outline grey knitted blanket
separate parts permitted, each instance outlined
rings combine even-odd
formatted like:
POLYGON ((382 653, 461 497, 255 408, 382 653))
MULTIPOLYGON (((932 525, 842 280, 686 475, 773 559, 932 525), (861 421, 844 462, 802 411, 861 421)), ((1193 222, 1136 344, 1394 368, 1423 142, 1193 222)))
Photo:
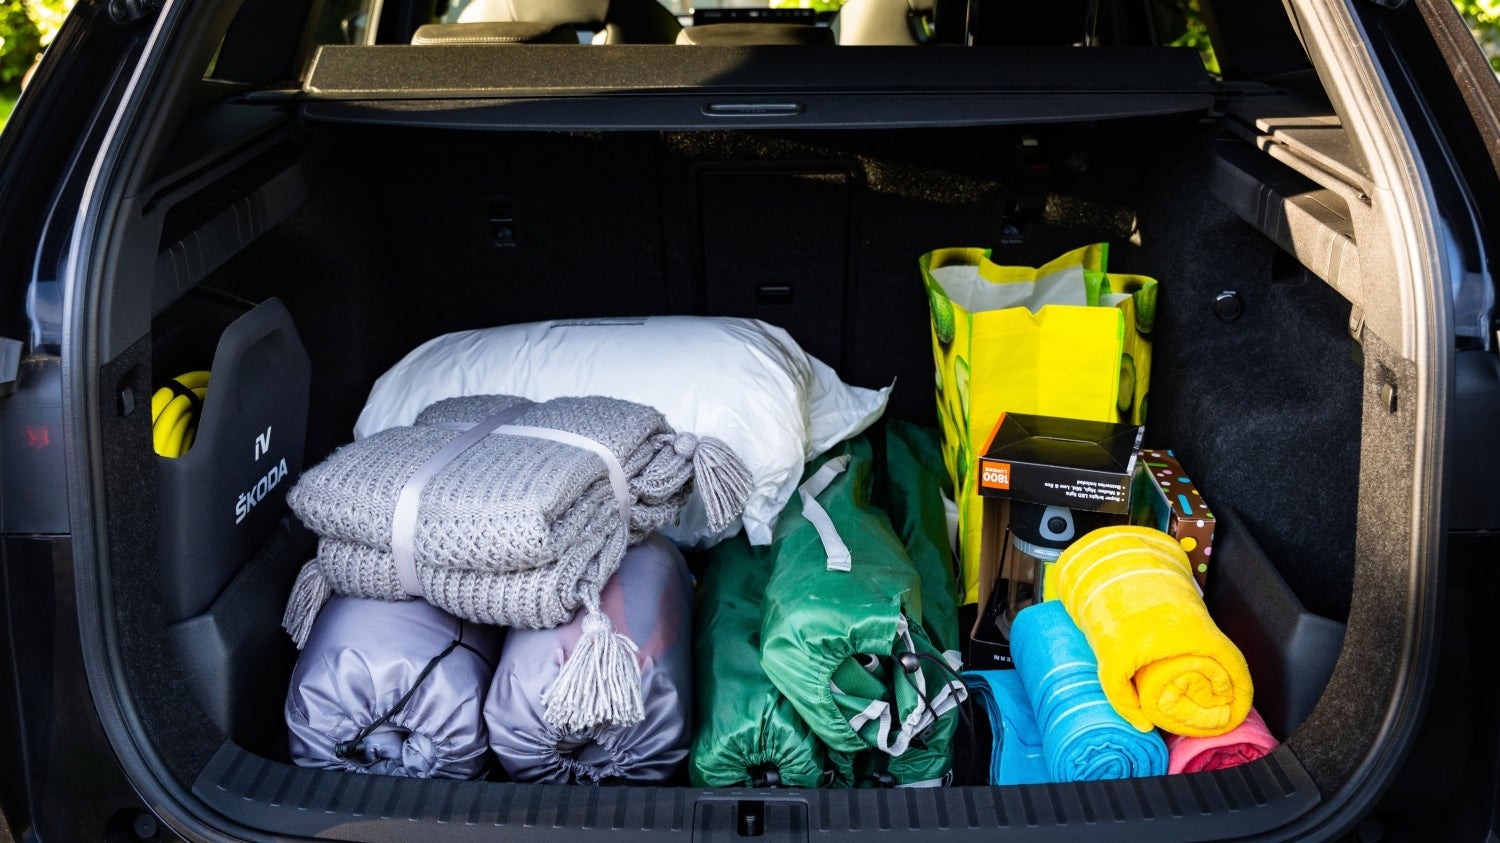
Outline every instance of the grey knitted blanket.
MULTIPOLYGON (((620 530, 620 512, 603 459, 588 450, 564 443, 500 432, 485 436, 438 471, 422 489, 412 544, 422 597, 458 617, 482 623, 544 630, 570 621, 580 606, 596 609, 599 591, 617 568, 627 546, 674 519, 695 482, 704 488, 711 519, 726 524, 740 512, 749 490, 749 475, 740 460, 721 442, 674 431, 655 409, 626 401, 594 396, 560 398, 523 408, 507 424, 570 432, 600 443, 614 455, 626 477, 629 493, 628 531, 620 530)), ((317 558, 303 571, 288 607, 286 625, 300 646, 327 591, 353 596, 389 600, 407 599, 392 553, 393 520, 400 491, 422 465, 470 426, 524 401, 513 396, 472 396, 441 401, 424 410, 414 427, 389 429, 343 447, 304 475, 288 494, 288 503, 300 519, 320 537, 317 558)))

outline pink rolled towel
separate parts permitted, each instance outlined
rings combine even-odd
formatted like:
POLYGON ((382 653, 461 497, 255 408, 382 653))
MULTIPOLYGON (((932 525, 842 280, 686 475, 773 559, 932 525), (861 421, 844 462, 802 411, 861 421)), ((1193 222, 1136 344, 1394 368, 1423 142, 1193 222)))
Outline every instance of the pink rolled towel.
POLYGON ((1219 770, 1244 764, 1257 759, 1276 749, 1279 743, 1269 731, 1261 716, 1252 708, 1242 724, 1223 735, 1201 738, 1164 734, 1169 752, 1168 773, 1173 774, 1219 770))

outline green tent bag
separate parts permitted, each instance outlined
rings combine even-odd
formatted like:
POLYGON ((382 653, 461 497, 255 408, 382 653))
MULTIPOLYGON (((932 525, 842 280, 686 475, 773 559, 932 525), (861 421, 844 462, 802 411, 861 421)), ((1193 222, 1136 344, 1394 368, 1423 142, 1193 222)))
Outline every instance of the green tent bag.
MULTIPOLYGON (((922 600, 922 626, 935 646, 944 653, 949 664, 959 663, 960 633, 957 614, 959 599, 957 561, 950 543, 943 493, 953 496, 944 462, 940 431, 893 419, 869 433, 873 440, 883 428, 883 446, 877 450, 876 501, 887 514, 920 577, 922 600)), ((952 747, 959 720, 956 712, 940 717, 931 736, 899 757, 881 756, 885 771, 898 783, 930 782, 945 777, 953 765, 952 747)))
POLYGON ((752 548, 742 534, 716 546, 700 586, 695 618, 696 727, 690 755, 690 780, 695 787, 772 786, 813 787, 836 782, 826 751, 797 712, 769 680, 760 666, 760 639, 763 595, 770 570, 769 548, 752 548))
POLYGON ((957 563, 949 539, 943 494, 952 500, 952 489, 944 462, 940 431, 897 420, 889 420, 869 434, 873 438, 883 431, 883 446, 877 452, 875 502, 886 512, 920 577, 922 600, 922 624, 935 647, 957 654, 961 643, 957 613, 959 600, 957 563))
MULTIPOLYGON (((855 439, 815 466, 779 519, 771 551, 774 559, 763 606, 761 664, 767 675, 832 752, 855 756, 872 749, 897 759, 912 749, 933 753, 939 764, 923 766, 923 776, 949 759, 952 725, 938 722, 956 717, 956 707, 968 694, 954 672, 958 659, 944 656, 923 625, 922 578, 885 514, 871 504, 873 475, 870 443, 855 439)), ((926 779, 940 779, 946 768, 926 779)))

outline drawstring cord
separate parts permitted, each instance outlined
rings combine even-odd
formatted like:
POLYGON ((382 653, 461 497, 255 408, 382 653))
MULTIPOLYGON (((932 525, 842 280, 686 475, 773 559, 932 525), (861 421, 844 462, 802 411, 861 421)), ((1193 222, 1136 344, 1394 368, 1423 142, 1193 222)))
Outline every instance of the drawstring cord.
POLYGON ((365 750, 365 740, 392 717, 402 711, 416 691, 441 661, 451 654, 455 649, 461 647, 475 654, 487 663, 487 659, 473 647, 462 641, 464 624, 460 622, 459 635, 440 653, 428 661, 411 686, 395 704, 379 718, 361 729, 351 740, 338 742, 334 747, 335 754, 338 758, 348 760, 362 760, 365 750))
MULTIPOLYGON (((967 689, 960 674, 949 665, 945 660, 931 654, 908 650, 897 657, 901 675, 921 701, 935 726, 940 719, 927 697, 921 694, 911 675, 920 669, 921 661, 930 662, 967 689)), ((968 694, 956 706, 962 723, 967 732, 970 742, 974 743, 976 734, 969 708, 968 694)), ((968 757, 968 781, 974 781, 974 752, 969 752, 968 757)))

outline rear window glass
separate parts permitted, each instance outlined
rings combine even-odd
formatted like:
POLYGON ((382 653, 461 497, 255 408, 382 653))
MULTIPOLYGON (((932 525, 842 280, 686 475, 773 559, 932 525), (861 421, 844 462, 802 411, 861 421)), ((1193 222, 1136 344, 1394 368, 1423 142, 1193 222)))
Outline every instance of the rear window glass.
POLYGON ((314 36, 316 44, 373 44, 373 29, 369 22, 378 18, 380 0, 324 0, 314 31, 314 36))
MULTIPOLYGON (((716 23, 714 37, 700 40, 685 32, 675 43, 714 44, 962 45, 977 46, 1168 46, 1194 49, 1211 75, 1220 73, 1199 0, 1050 0, 1046 4, 950 3, 915 0, 658 0, 615 0, 630 11, 621 17, 620 33, 612 16, 608 37, 599 21, 579 19, 575 22, 547 17, 561 28, 549 35, 588 44, 633 43, 672 43, 674 39, 662 29, 662 21, 685 30, 716 23), (758 24, 764 27, 759 34, 748 31, 725 33, 725 24, 758 24), (664 12, 656 22, 640 11, 657 4, 664 12), (822 35, 797 34, 798 25, 824 30, 822 35), (647 20, 646 39, 637 39, 642 21, 647 20)), ((317 29, 318 44, 376 44, 373 21, 380 19, 382 0, 326 0, 317 29)), ((512 4, 501 0, 436 0, 427 22, 445 24, 528 21, 510 16, 517 10, 547 8, 537 3, 512 4)), ((381 32, 381 41, 392 40, 392 33, 381 32)))

